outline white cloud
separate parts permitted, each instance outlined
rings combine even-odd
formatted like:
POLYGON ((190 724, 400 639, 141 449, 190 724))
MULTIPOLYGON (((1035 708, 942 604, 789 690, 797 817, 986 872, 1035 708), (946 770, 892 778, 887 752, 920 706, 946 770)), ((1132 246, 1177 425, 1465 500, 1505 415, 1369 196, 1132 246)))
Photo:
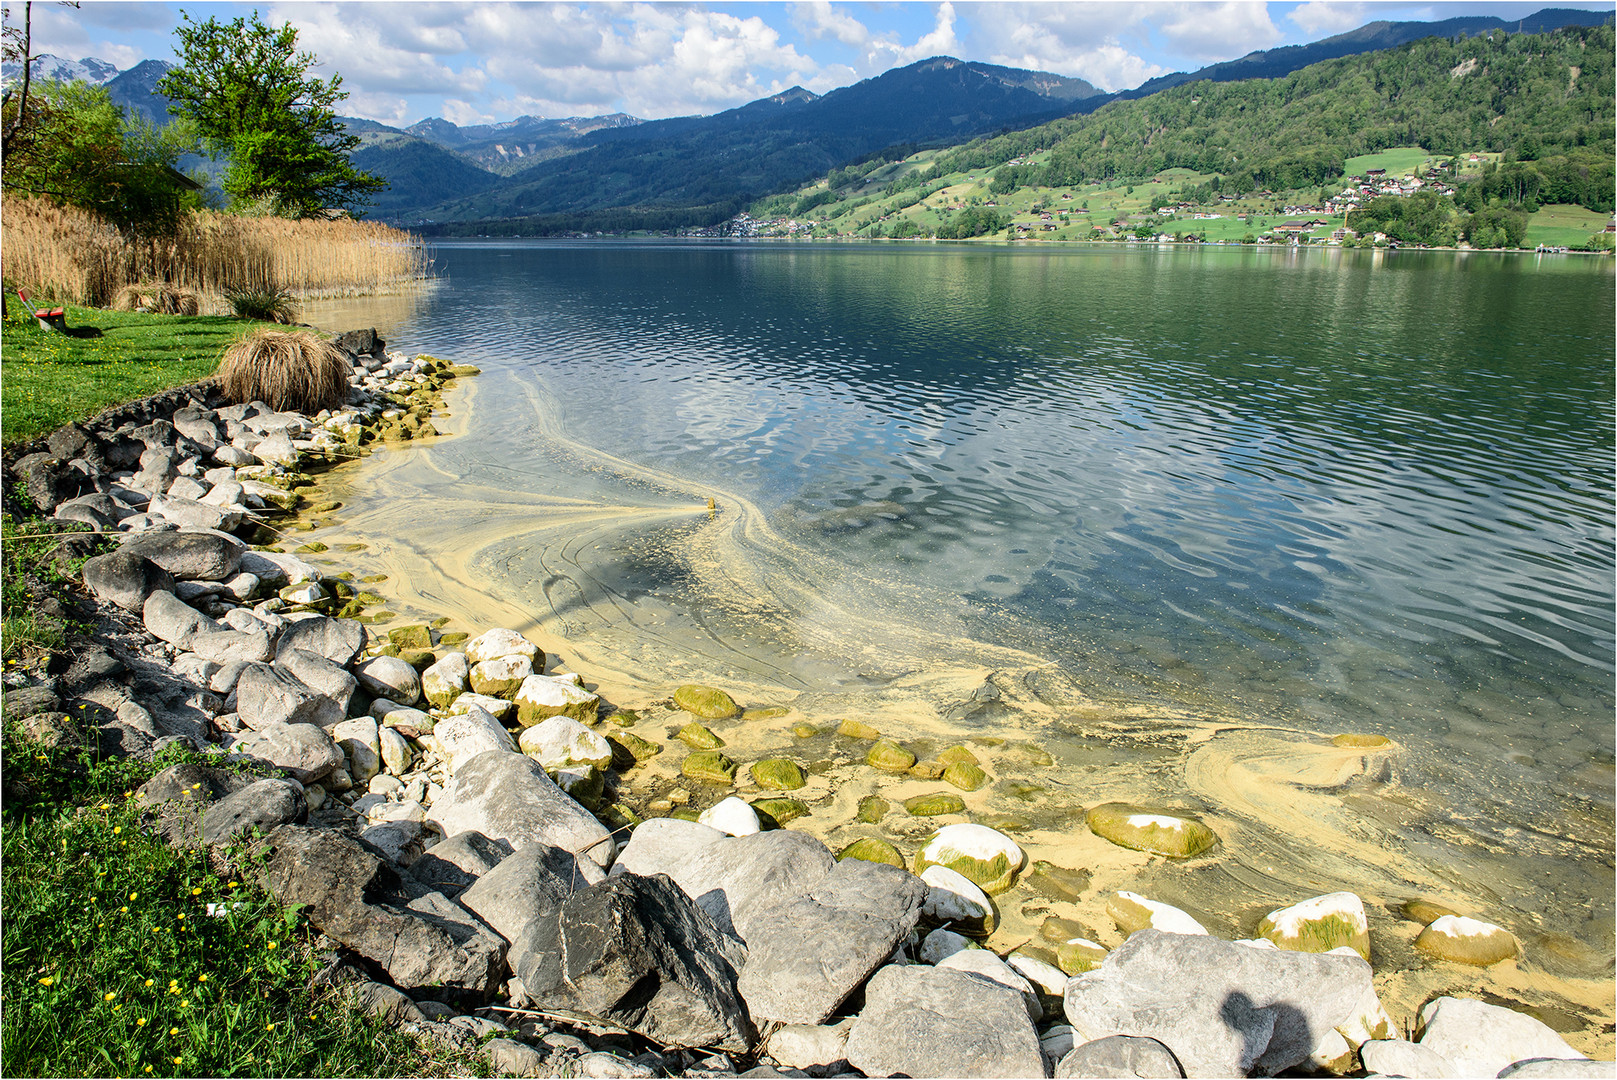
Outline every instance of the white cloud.
POLYGON ((444 99, 441 117, 459 126, 471 126, 495 122, 495 115, 481 111, 469 103, 458 99, 444 99))
POLYGON ((869 29, 856 19, 835 7, 827 0, 807 0, 790 5, 793 24, 803 33, 817 39, 832 38, 844 44, 856 47, 863 46, 870 36, 869 29))
POLYGON ((974 37, 984 42, 994 63, 1080 77, 1107 91, 1131 88, 1168 70, 1141 57, 1151 16, 1163 14, 1164 5, 1155 3, 1091 3, 1071 4, 1011 3, 973 8, 974 37))
POLYGON ((911 44, 905 46, 895 34, 886 34, 872 40, 867 47, 863 59, 866 74, 878 74, 894 67, 900 67, 935 56, 946 55, 958 56, 963 50, 961 40, 955 35, 956 13, 951 0, 944 0, 936 6, 934 28, 911 44))
POLYGON ((328 77, 332 71, 342 71, 347 89, 355 90, 357 74, 367 93, 463 93, 480 89, 484 75, 474 68, 459 73, 436 58, 462 50, 465 43, 456 32, 437 21, 442 10, 436 5, 346 4, 315 4, 293 3, 271 6, 264 20, 272 24, 291 23, 298 31, 298 47, 314 52, 322 62, 313 74, 328 77))
POLYGON ((1339 34, 1363 25, 1372 20, 1367 13, 1367 5, 1359 2, 1342 2, 1338 0, 1309 0, 1289 13, 1288 19, 1311 39, 1339 34))
POLYGON ((1217 61, 1234 59, 1256 50, 1266 49, 1282 41, 1284 36, 1273 23, 1263 0, 1224 0, 1214 3, 1185 2, 1161 5, 1160 10, 1165 19, 1159 23, 1160 32, 1175 50, 1187 56, 1207 61, 1217 61))

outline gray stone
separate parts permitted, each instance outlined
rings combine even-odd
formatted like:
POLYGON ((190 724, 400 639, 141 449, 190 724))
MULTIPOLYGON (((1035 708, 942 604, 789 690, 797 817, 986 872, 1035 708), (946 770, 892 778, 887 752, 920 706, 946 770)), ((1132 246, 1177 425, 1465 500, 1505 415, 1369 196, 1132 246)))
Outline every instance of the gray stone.
POLYGON ((1360 1047, 1361 1058, 1365 1069, 1369 1072, 1399 1077, 1418 1078, 1422 1080, 1456 1080, 1460 1075, 1450 1061, 1437 1051, 1406 1040, 1394 1039, 1368 1041, 1360 1047))
POLYGON ((737 837, 726 837, 701 849, 669 874, 725 930, 747 940, 754 927, 753 916, 760 926, 771 920, 770 909, 779 903, 805 896, 829 874, 837 862, 822 842, 806 834, 786 829, 737 837))
POLYGON ((422 672, 421 678, 423 694, 431 705, 443 708, 448 707, 458 697, 469 689, 469 668, 465 653, 451 652, 442 657, 422 672))
POLYGON ((152 500, 148 508, 148 513, 157 514, 179 525, 219 530, 228 532, 240 527, 244 516, 241 511, 212 505, 193 499, 164 496, 152 500))
POLYGON ((539 1076, 545 1059, 544 1055, 527 1044, 508 1038, 496 1038, 483 1045, 479 1052, 487 1062, 490 1070, 495 1076, 528 1077, 539 1076))
POLYGON ((939 969, 962 971, 1013 990, 1022 995, 1031 1022, 1037 1025, 1043 1016, 1043 1006, 1037 992, 1029 981, 996 954, 986 949, 965 949, 952 954, 933 965, 939 969))
POLYGON ((243 725, 256 730, 273 724, 310 724, 320 726, 330 726, 342 720, 347 712, 329 697, 310 687, 285 671, 261 665, 255 665, 243 670, 236 685, 236 709, 243 725))
POLYGON ((561 791, 538 764, 517 752, 496 750, 479 754, 462 765, 428 813, 449 837, 466 830, 475 830, 494 840, 503 840, 518 849, 532 842, 564 849, 605 867, 611 864, 616 848, 606 828, 571 798, 561 791))
POLYGON ((640 1080, 657 1076, 659 1072, 646 1065, 609 1052, 597 1051, 585 1055, 578 1061, 577 1066, 583 1076, 595 1080, 640 1080))
POLYGON ((406 737, 392 727, 381 727, 378 733, 380 751, 385 771, 395 776, 401 776, 408 770, 413 758, 413 752, 406 737))
POLYGON ((361 688, 374 697, 384 697, 403 705, 412 706, 421 700, 421 685, 420 676, 410 664, 397 657, 378 656, 360 665, 355 669, 361 688))
POLYGON ((267 464, 294 465, 298 462, 298 451, 285 431, 278 431, 257 443, 253 448, 254 455, 261 461, 267 464))
MULTIPOLYGON (((570 852, 538 843, 530 843, 485 872, 459 894, 456 901, 477 915, 509 942, 516 942, 525 928, 536 919, 552 916, 573 892, 605 879, 605 871, 589 859, 580 860, 570 852)), ((512 952, 510 958, 513 968, 519 964, 519 958, 512 952)))
POLYGON ((576 1014, 624 1027, 666 1046, 712 1046, 741 1052, 750 1046, 754 1036, 745 1006, 735 988, 736 971, 746 951, 727 935, 666 876, 644 877, 626 873, 571 894, 554 917, 531 922, 515 949, 517 977, 540 1009, 576 1014))
POLYGON ((846 1070, 846 1040, 852 1021, 845 1020, 835 1025, 783 1025, 770 1034, 767 1043, 767 1052, 775 1062, 788 1068, 812 1071, 814 1075, 823 1075, 846 1070))
POLYGON ((1512 1010, 1471 999, 1439 997, 1424 1006, 1419 1013, 1419 1044, 1448 1058, 1460 1076, 1495 1076, 1506 1067, 1520 1061, 1539 1058, 1570 1060, 1584 1058, 1553 1030, 1537 1019, 1512 1010))
POLYGON ((143 533, 132 537, 123 543, 122 551, 146 557, 167 571, 177 580, 227 581, 238 572, 244 548, 242 542, 218 533, 184 530, 143 533))
POLYGON ((169 592, 155 591, 147 596, 142 609, 143 623, 147 630, 160 639, 188 652, 198 633, 221 631, 221 627, 212 619, 188 605, 169 592))
POLYGON ((350 774, 356 784, 366 784, 381 771, 380 744, 378 726, 369 716, 341 721, 333 725, 330 734, 348 758, 350 774))
MULTIPOLYGON (((290 554, 274 552, 245 551, 239 568, 258 577, 265 586, 277 590, 288 585, 322 580, 322 574, 318 568, 290 554)), ((246 488, 250 493, 257 487, 265 487, 273 493, 280 490, 254 483, 254 487, 246 488)), ((363 634, 359 643, 363 645, 363 634)))
POLYGON ((495 718, 482 709, 474 706, 464 713, 453 714, 436 723, 433 728, 433 737, 452 777, 469 761, 487 752, 516 752, 517 748, 509 733, 495 718))
POLYGON ((1084 1078, 1132 1077, 1177 1080, 1185 1075, 1173 1053, 1159 1041, 1150 1038, 1116 1035, 1085 1043, 1074 1048, 1060 1059, 1053 1074, 1059 1080, 1078 1080, 1084 1078))
POLYGON ((141 612, 148 596, 157 591, 172 592, 176 581, 167 571, 142 555, 130 551, 126 548, 93 557, 84 563, 83 576, 86 586, 96 598, 132 612, 141 612))
POLYGON ((187 476, 179 476, 169 485, 164 494, 168 496, 181 499, 198 500, 207 493, 208 488, 198 480, 187 476))
POLYGON ((347 714, 358 683, 357 679, 343 667, 318 653, 294 646, 276 649, 274 667, 290 675, 309 688, 331 699, 343 715, 347 714))
POLYGON ((55 691, 47 686, 39 685, 7 689, 4 696, 4 717, 8 720, 18 719, 38 713, 59 711, 62 706, 62 701, 55 691))
POLYGON ((422 823, 412 820, 388 820, 365 828, 359 835, 364 841, 381 851, 391 860, 401 866, 408 867, 421 856, 424 843, 424 833, 422 823))
POLYGON ((255 630, 245 632, 233 629, 197 632, 190 641, 190 649, 198 655, 220 664, 242 662, 268 662, 274 655, 268 633, 261 626, 255 630))
POLYGON ((1119 1033, 1157 1038, 1172 1050, 1188 1076, 1269 1076, 1305 1060, 1326 1032, 1347 1021, 1370 988, 1370 966, 1358 957, 1258 949, 1212 938, 1147 929, 1137 931, 1096 969, 1073 977, 1067 984, 1063 1008, 1077 1040, 1090 1041, 1119 1033))
POLYGON ((282 633, 277 646, 278 652, 295 648, 314 653, 342 667, 351 665, 364 647, 365 633, 363 625, 353 620, 316 617, 292 622, 282 633))
POLYGON ((213 804, 204 814, 202 822, 202 837, 205 843, 212 845, 226 842, 240 832, 256 829, 266 835, 279 825, 306 820, 307 807, 301 783, 279 779, 264 779, 251 784, 213 804))
POLYGON ((632 873, 648 876, 658 873, 673 875, 674 871, 701 850, 724 839, 726 834, 712 827, 698 822, 669 817, 649 819, 637 826, 612 867, 611 874, 632 873))
POLYGON ((1612 1062, 1583 1059, 1536 1058, 1517 1062, 1507 1067, 1497 1074, 1502 1078, 1517 1078, 1521 1080, 1607 1080, 1617 1075, 1617 1069, 1612 1062))
POLYGON ((316 783, 345 762, 342 752, 326 732, 316 725, 305 723, 273 723, 256 730, 249 736, 239 741, 233 749, 268 762, 284 769, 302 784, 316 783))
POLYGON ((468 830, 449 837, 430 847, 410 868, 411 875, 427 887, 453 897, 473 883, 513 852, 507 842, 493 840, 474 830, 468 830))
POLYGON ((868 1076, 959 1077, 1041 1077, 1045 1071, 1038 1038, 1019 993, 969 974, 923 966, 889 965, 878 970, 865 986, 865 1007, 852 1025, 847 1044, 848 1063, 868 1076))

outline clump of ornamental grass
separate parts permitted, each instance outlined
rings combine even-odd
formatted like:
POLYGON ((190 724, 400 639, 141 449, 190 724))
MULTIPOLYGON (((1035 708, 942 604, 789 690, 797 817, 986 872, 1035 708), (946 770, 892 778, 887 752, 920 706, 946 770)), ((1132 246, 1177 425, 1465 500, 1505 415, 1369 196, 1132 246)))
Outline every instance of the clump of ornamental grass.
POLYGON ((190 290, 180 289, 166 283, 138 283, 128 285, 119 291, 112 303, 114 310, 132 312, 137 311, 175 315, 194 316, 200 313, 200 301, 196 294, 190 290))
POLYGON ((225 350, 215 377, 226 397, 234 403, 261 401, 279 411, 297 411, 309 414, 340 408, 347 400, 351 366, 342 351, 311 333, 260 329, 243 336, 225 350))
POLYGON ((222 294, 236 317, 281 324, 295 323, 297 316, 297 308, 292 294, 283 288, 272 285, 256 285, 226 288, 222 294))

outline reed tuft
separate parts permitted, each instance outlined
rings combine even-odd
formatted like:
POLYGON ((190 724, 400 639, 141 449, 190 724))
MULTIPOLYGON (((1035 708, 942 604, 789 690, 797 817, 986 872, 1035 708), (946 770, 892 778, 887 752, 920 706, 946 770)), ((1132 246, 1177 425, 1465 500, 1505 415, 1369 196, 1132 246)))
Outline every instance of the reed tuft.
POLYGON ((310 333, 260 329, 243 336, 225 350, 215 377, 226 397, 236 403, 262 401, 278 411, 298 411, 312 416, 323 410, 340 408, 347 400, 351 366, 345 355, 334 346, 310 333))

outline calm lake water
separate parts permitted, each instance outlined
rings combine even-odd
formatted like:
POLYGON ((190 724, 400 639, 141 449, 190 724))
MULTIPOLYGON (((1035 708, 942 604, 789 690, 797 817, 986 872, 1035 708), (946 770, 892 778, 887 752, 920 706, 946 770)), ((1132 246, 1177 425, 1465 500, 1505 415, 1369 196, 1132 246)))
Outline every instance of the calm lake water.
MULTIPOLYGON (((481 565, 489 588, 583 639, 593 633, 591 589, 627 610, 656 608, 703 642, 703 673, 760 672, 777 687, 806 692, 908 670, 928 640, 988 643, 1049 663, 1100 699, 1159 702, 1318 733, 1369 732, 1428 749, 1422 780, 1445 794, 1470 833, 1509 847, 1542 836, 1584 867, 1565 879, 1609 917, 1614 719, 1614 276, 1610 260, 1444 253, 987 246, 654 244, 496 241, 440 244, 435 255, 444 280, 393 328, 400 346, 481 366, 467 434, 434 450, 440 497, 454 486, 498 503, 590 488, 628 505, 688 505, 704 492, 747 521, 728 550, 785 615, 753 621, 711 583, 725 568, 667 556, 701 521, 590 532, 596 559, 560 601, 561 560, 531 566, 517 541, 481 565)), ((412 541, 424 550, 500 542, 459 536, 451 520, 412 541)))

